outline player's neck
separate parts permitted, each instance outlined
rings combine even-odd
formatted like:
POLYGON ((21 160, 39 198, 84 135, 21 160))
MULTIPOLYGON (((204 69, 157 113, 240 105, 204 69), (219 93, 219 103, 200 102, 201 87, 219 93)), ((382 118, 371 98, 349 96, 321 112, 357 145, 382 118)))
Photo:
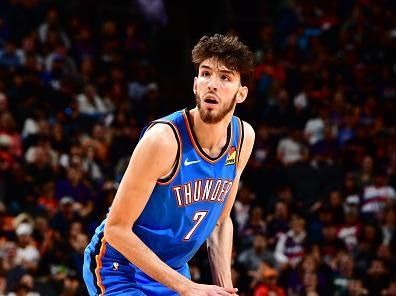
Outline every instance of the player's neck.
POLYGON ((231 113, 226 116, 223 120, 218 123, 214 124, 208 124, 202 121, 202 120, 196 107, 190 111, 192 122, 192 127, 197 138, 198 142, 201 147, 207 154, 215 157, 217 153, 221 151, 227 141, 227 129, 232 117, 231 113))

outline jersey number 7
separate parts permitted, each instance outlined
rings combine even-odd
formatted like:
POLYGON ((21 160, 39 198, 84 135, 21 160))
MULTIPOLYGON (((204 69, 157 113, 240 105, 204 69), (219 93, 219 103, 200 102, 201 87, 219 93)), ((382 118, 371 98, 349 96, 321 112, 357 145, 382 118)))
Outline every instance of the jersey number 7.
POLYGON ((196 223, 195 224, 192 228, 185 236, 183 239, 184 241, 189 240, 197 228, 201 223, 205 217, 207 215, 208 211, 196 211, 192 220, 196 223))

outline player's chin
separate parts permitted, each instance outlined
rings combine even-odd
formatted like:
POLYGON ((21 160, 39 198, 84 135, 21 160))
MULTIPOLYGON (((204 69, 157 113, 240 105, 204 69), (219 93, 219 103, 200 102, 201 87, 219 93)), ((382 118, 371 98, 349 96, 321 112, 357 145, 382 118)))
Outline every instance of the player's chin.
POLYGON ((214 124, 219 122, 218 118, 213 114, 205 114, 202 118, 203 121, 208 124, 214 124))

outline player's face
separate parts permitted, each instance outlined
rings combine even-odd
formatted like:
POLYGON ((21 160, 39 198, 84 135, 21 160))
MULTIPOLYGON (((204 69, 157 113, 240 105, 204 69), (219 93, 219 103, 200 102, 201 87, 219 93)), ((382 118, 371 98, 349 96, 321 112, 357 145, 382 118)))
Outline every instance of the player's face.
POLYGON ((195 77, 194 82, 194 91, 196 98, 197 105, 201 119, 206 123, 213 124, 217 123, 224 119, 228 114, 232 114, 235 108, 236 103, 243 102, 247 95, 247 87, 241 86, 239 73, 226 67, 217 60, 212 58, 204 61, 199 67, 198 77, 195 77))

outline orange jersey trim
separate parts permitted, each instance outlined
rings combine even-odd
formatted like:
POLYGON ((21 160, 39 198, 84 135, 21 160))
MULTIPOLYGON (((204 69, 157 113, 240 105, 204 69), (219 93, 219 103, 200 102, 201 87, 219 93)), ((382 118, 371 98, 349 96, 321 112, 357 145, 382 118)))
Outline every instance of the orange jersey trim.
POLYGON ((102 267, 102 258, 106 250, 105 242, 106 244, 106 242, 104 238, 102 238, 101 243, 99 254, 95 256, 95 258, 97 266, 95 270, 95 274, 97 278, 97 284, 99 287, 101 291, 101 295, 104 295, 105 291, 105 287, 103 286, 102 279, 100 275, 100 271, 102 267))

